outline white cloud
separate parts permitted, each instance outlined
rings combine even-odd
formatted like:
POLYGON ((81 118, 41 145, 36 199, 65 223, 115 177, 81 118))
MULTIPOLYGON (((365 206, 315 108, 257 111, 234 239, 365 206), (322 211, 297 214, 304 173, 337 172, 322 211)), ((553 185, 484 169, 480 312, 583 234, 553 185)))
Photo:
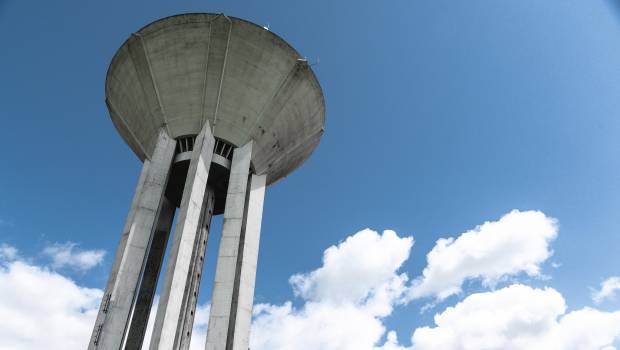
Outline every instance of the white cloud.
POLYGON ((0 263, 0 350, 61 349, 71 350, 83 349, 88 342, 94 321, 102 294, 101 290, 81 287, 71 280, 45 268, 34 266, 20 260, 9 261, 4 258, 0 263))
POLYGON ((537 289, 522 285, 516 284, 499 290, 491 292, 472 294, 456 305, 435 316, 435 327, 425 327, 415 330, 412 339, 412 350, 440 349, 444 350, 471 349, 506 349, 576 350, 613 349, 613 344, 620 336, 620 312, 604 312, 589 308, 567 313, 564 299, 560 293, 551 288, 537 289))
POLYGON ((250 348, 257 350, 276 350, 335 349, 370 350, 375 343, 379 341, 385 330, 384 326, 378 318, 355 305, 349 304, 332 305, 321 303, 307 303, 299 310, 293 308, 290 301, 280 306, 272 305, 256 305, 256 317, 252 325, 251 344, 250 348))
POLYGON ((0 260, 8 260, 8 261, 16 259, 18 256, 18 251, 15 247, 2 243, 4 244, 0 244, 0 260))
MULTIPOLYGON (((306 274, 297 274, 289 278, 296 295, 310 301, 316 301, 338 303, 348 302, 359 303, 367 299, 371 294, 375 297, 384 297, 391 298, 381 288, 390 285, 391 281, 402 279, 406 276, 396 276, 395 272, 408 259, 413 242, 413 238, 409 237, 401 238, 393 231, 387 230, 381 235, 374 231, 365 229, 349 237, 337 246, 332 246, 325 250, 323 257, 323 267, 306 274)), ((397 295, 403 290, 396 290, 397 295)))
POLYGON ((522 211, 514 210, 496 221, 488 222, 462 234, 457 238, 438 239, 435 246, 427 256, 427 265, 422 275, 414 281, 409 293, 409 298, 433 297, 442 300, 461 291, 462 284, 469 279, 481 279, 485 285, 492 286, 503 278, 524 273, 530 276, 540 276, 540 265, 553 254, 548 245, 557 235, 557 221, 538 211, 522 211))
POLYGON ((593 301, 598 304, 608 299, 613 299, 617 294, 620 290, 620 277, 613 276, 609 278, 602 282, 599 290, 593 291, 592 296, 593 301))
POLYGON ((379 341, 386 331, 381 319, 391 314, 394 305, 398 303, 406 289, 407 276, 397 272, 408 256, 414 240, 410 237, 400 238, 392 231, 384 231, 382 235, 367 229, 352 235, 339 245, 328 248, 324 253, 322 267, 309 273, 292 276, 291 281, 297 295, 304 299, 304 305, 296 309, 290 301, 281 305, 259 304, 254 307, 255 318, 252 326, 251 345, 252 350, 331 349, 371 350, 379 341))
POLYGON ((104 257, 106 252, 103 250, 82 250, 78 248, 76 243, 68 242, 62 244, 57 243, 47 246, 42 253, 48 256, 52 259, 52 267, 56 269, 67 267, 80 271, 86 271, 102 263, 104 257))

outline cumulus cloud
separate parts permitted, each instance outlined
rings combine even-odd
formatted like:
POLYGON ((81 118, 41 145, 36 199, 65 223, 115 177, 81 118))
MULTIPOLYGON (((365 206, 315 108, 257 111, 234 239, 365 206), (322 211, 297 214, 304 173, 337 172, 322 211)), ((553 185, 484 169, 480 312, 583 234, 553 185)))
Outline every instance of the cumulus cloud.
POLYGON ((43 267, 35 266, 17 258, 17 250, 11 250, 13 259, 9 259, 4 254, 0 261, 0 350, 17 349, 23 350, 36 349, 83 349, 88 342, 102 293, 99 289, 81 287, 70 279, 43 267))
POLYGON ((261 304, 254 306, 255 317, 252 328, 251 348, 256 350, 325 349, 371 350, 380 340, 386 331, 381 319, 391 314, 394 305, 398 304, 406 288, 407 276, 397 272, 408 257, 414 240, 410 237, 401 238, 392 231, 385 231, 381 234, 367 229, 354 234, 338 245, 328 248, 323 254, 323 267, 306 274, 295 275, 290 280, 297 295, 303 299, 303 305, 296 309, 290 301, 281 305, 261 304))
POLYGON ((510 350, 524 349, 567 350, 614 349, 613 344, 620 336, 620 312, 604 312, 589 308, 567 313, 565 301, 560 293, 551 288, 537 289, 522 285, 517 284, 492 292, 472 294, 453 307, 448 308, 435 316, 435 327, 424 327, 416 329, 412 337, 412 350, 441 349, 445 350, 470 349, 501 349, 510 350))
POLYGON ((349 349, 370 350, 374 344, 379 341, 385 329, 379 318, 354 305, 346 304, 334 306, 321 303, 310 303, 305 305, 300 309, 293 308, 290 301, 282 305, 256 305, 256 317, 252 325, 251 344, 250 349, 262 350, 271 349, 275 350, 292 349, 300 350, 321 349, 349 349))
POLYGON ((620 290, 620 277, 614 276, 607 279, 601 283, 600 289, 593 291, 592 296, 593 301, 598 304, 608 299, 612 299, 616 297, 616 296, 620 290))
POLYGON ((492 222, 487 222, 454 238, 442 238, 437 241, 435 246, 427 256, 427 265, 421 276, 414 281, 409 293, 409 298, 433 297, 442 300, 461 291, 462 284, 468 279, 479 279, 487 286, 492 286, 503 278, 524 273, 530 276, 540 276, 540 265, 553 254, 548 244, 558 235, 557 221, 538 211, 522 211, 515 210, 492 222))
POLYGON ((66 267, 80 271, 86 271, 102 263, 104 257, 106 252, 103 250, 83 250, 77 247, 77 244, 72 242, 67 242, 65 243, 56 243, 48 246, 43 250, 43 254, 51 258, 53 268, 58 269, 66 267))
POLYGON ((336 246, 332 246, 325 250, 323 257, 323 266, 309 273, 293 275, 290 280, 296 294, 306 300, 339 303, 347 302, 358 303, 368 299, 369 295, 391 298, 387 290, 379 290, 383 288, 396 287, 395 293, 399 294, 403 289, 389 284, 406 280, 406 275, 396 276, 395 271, 408 259, 413 242, 413 237, 400 238, 394 231, 387 230, 381 235, 369 229, 365 229, 349 237, 343 242, 336 246))

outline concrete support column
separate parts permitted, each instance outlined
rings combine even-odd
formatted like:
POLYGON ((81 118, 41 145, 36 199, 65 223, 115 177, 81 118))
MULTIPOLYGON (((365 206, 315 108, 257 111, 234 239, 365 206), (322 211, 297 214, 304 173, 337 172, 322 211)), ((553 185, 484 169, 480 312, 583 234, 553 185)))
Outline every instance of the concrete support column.
POLYGON ((266 176, 250 175, 250 163, 252 151, 252 142, 234 150, 227 195, 222 235, 219 249, 207 338, 206 350, 247 350, 248 348, 259 239, 266 176))
POLYGON ((139 182, 115 258, 110 276, 88 347, 89 350, 99 349, 112 350, 117 350, 121 348, 142 272, 144 268, 147 255, 161 210, 170 169, 175 149, 175 141, 162 129, 159 133, 156 147, 150 160, 145 160, 139 182))
POLYGON ((137 295, 133 313, 131 320, 125 345, 125 350, 141 350, 154 296, 167 243, 175 212, 175 207, 164 197, 157 225, 148 254, 139 290, 137 295))
POLYGON ((158 308, 150 346, 150 350, 176 350, 181 348, 181 344, 186 342, 183 338, 189 338, 185 325, 186 320, 193 320, 196 299, 193 294, 197 292, 197 280, 202 269, 202 262, 206 245, 206 235, 212 213, 213 197, 212 191, 207 191, 207 179, 212 158, 215 141, 207 122, 196 139, 182 197, 177 224, 174 235, 158 308), (191 313, 191 318, 186 317, 187 312, 191 313))

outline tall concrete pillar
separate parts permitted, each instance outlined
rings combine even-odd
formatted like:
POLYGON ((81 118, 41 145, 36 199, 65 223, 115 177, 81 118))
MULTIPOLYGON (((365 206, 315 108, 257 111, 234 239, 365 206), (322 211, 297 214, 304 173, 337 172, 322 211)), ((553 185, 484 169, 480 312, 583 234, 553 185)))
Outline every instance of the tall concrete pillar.
POLYGON ((122 237, 115 256, 113 267, 99 311, 91 338, 88 346, 89 350, 99 349, 116 350, 121 348, 141 277, 144 270, 147 256, 160 215, 161 216, 165 190, 175 149, 175 141, 162 129, 159 133, 157 143, 150 159, 145 160, 137 190, 134 196, 122 237))
POLYGON ((153 334, 150 345, 150 350, 175 350, 189 347, 189 341, 195 310, 200 277, 207 242, 208 230, 213 212, 214 192, 206 186, 212 158, 215 141, 207 122, 196 139, 183 192, 180 209, 169 258, 156 317, 153 334))
POLYGON ((153 300, 168 239, 175 212, 175 207, 165 197, 162 204, 161 212, 148 254, 134 308, 125 344, 125 350, 141 350, 153 300))
POLYGON ((253 301, 257 267, 263 206, 266 183, 266 175, 251 175, 249 189, 249 195, 246 205, 245 232, 239 248, 239 258, 236 274, 236 295, 234 295, 232 308, 235 322, 232 325, 232 330, 229 330, 229 339, 232 334, 233 344, 231 348, 228 344, 226 349, 249 349, 249 340, 251 325, 253 301))
POLYGON ((259 240, 266 176, 250 175, 252 148, 252 140, 244 146, 234 150, 226 201, 222 234, 218 256, 207 337, 206 350, 247 350, 248 347, 259 240))

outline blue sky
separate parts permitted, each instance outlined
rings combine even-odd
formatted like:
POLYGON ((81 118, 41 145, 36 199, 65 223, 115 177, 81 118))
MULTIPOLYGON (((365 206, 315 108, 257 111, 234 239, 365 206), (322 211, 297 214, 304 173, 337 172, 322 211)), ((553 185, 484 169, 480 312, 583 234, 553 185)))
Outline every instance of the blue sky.
MULTIPOLYGON (((321 145, 303 167, 267 190, 255 302, 279 305, 291 299, 296 307, 303 307, 304 297, 294 297, 288 277, 320 268, 323 251, 365 228, 395 231, 400 237, 413 236, 415 240, 410 256, 398 267, 413 281, 427 265, 426 255, 441 237, 455 237, 487 221, 496 221, 513 210, 537 210, 559 222, 559 235, 547 243, 552 255, 538 262, 541 274, 514 273, 501 277, 491 291, 519 282, 535 288, 550 287, 560 291, 570 311, 593 305, 590 294, 608 277, 620 275, 620 155, 620 19, 616 3, 607 0, 431 1, 173 1, 38 2, 0 0, 0 116, 3 131, 0 182, 0 244, 15 247, 30 264, 64 276, 81 286, 103 289, 141 165, 114 129, 105 107, 103 90, 106 69, 114 52, 131 33, 159 17, 185 12, 221 12, 267 26, 308 57, 322 85, 327 103, 327 127, 321 145), (49 247, 75 242, 77 249, 108 252, 100 264, 86 270, 49 266, 49 247)), ((433 300, 424 297, 398 307, 382 322, 406 344, 414 328, 433 325, 433 315, 477 292, 490 289, 474 277, 463 285, 464 291, 439 302, 433 310, 420 314, 420 308, 433 300)), ((210 298, 217 238, 215 233, 210 242, 200 302, 210 298)), ((597 309, 610 312, 620 309, 618 299, 599 304, 597 309)))

